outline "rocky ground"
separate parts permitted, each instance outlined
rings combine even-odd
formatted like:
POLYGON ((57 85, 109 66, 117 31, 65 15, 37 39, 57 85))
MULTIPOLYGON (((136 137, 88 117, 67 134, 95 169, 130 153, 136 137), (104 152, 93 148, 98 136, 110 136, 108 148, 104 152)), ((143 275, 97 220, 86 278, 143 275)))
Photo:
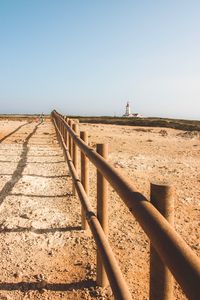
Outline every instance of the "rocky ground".
MULTIPOLYGON (((200 256, 200 172, 200 132, 187 132, 171 129, 123 126, 115 125, 91 124, 80 124, 81 130, 88 131, 91 146, 95 148, 97 143, 108 143, 109 149, 109 161, 125 176, 130 178, 137 189, 149 198, 150 192, 150 183, 162 182, 173 186, 175 190, 175 228, 196 253, 200 256)), ((109 239, 111 243, 122 270, 133 294, 133 299, 137 299, 141 300, 148 299, 149 275, 149 240, 143 232, 139 225, 111 187, 110 186, 109 223, 109 239)), ((90 165, 91 173, 91 197, 95 203, 95 169, 90 165)), ((174 293, 175 299, 186 299, 176 283, 174 293)))
MULTIPOLYGON (((25 121, 5 121, 0 121, 0 232, 1 269, 0 280, 0 299, 113 299, 112 293, 109 288, 103 290, 95 286, 95 263, 96 259, 95 244, 91 235, 81 230, 80 209, 79 199, 71 194, 72 188, 71 179, 61 150, 57 142, 53 125, 48 121, 41 125, 36 121, 29 123, 25 121)), ((80 130, 88 130, 90 145, 95 148, 96 143, 109 143, 109 161, 125 175, 130 177, 138 190, 149 197, 149 183, 156 181, 166 181, 176 187, 175 210, 175 228, 199 256, 200 254, 199 192, 200 174, 200 138, 198 132, 186 132, 170 129, 133 127, 127 126, 80 124, 80 130)), ((134 299, 143 300, 148 299, 149 261, 149 241, 133 217, 111 187, 109 187, 109 240, 131 291, 134 299)), ((94 210, 96 206, 96 170, 90 164, 90 197, 94 210)), ((175 288, 175 299, 186 299, 176 283, 175 288)))

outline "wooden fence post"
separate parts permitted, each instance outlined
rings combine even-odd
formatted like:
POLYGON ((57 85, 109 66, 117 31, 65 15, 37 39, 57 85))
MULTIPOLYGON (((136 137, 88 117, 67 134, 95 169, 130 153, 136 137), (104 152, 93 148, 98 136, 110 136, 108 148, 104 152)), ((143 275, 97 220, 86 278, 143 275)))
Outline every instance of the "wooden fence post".
MULTIPOLYGON (((108 235, 108 183, 102 174, 97 170, 97 217, 104 231, 105 235, 108 235)), ((108 285, 108 281, 106 273, 100 254, 100 253, 97 249, 97 284, 102 287, 106 287, 108 285)), ((107 144, 97 144, 97 151, 100 155, 106 159, 107 159, 108 155, 108 148, 107 144)))
MULTIPOLYGON (((88 197, 89 193, 89 163, 88 159, 84 153, 82 151, 81 154, 81 182, 88 197)), ((88 230, 89 227, 85 216, 85 213, 82 207, 81 208, 82 228, 84 230, 88 230)), ((80 137, 87 145, 88 143, 88 135, 86 131, 81 131, 80 133, 80 137)))
MULTIPOLYGON (((68 146, 68 150, 70 154, 70 135, 68 131, 68 140, 67 142, 68 146)), ((68 117, 67 122, 67 123, 70 127, 70 120, 68 117)))
MULTIPOLYGON (((165 300, 173 300, 173 290, 174 282, 173 277, 171 273, 167 267, 162 261, 152 245, 150 245, 150 300, 156 300, 154 299, 165 300)), ((174 223, 174 192, 172 187, 165 185, 151 184, 151 194, 150 196, 151 202, 157 209, 166 219, 173 227, 174 223)))
MULTIPOLYGON (((58 122, 59 124, 59 129, 61 133, 61 120, 57 120, 60 122, 58 122)), ((61 147, 61 140, 59 140, 59 143, 61 147)))
MULTIPOLYGON (((76 142, 72 141, 72 144, 73 148, 72 146, 73 152, 72 152, 73 154, 73 163, 76 170, 78 173, 78 148, 75 143, 76 142)), ((77 134, 78 134, 78 124, 74 123, 73 122, 72 127, 73 131, 77 134)), ((76 195, 76 191, 74 183, 73 186, 73 195, 76 195)))
MULTIPOLYGON (((69 133, 69 153, 72 159, 72 139, 69 133)), ((70 128, 72 128, 72 121, 70 118, 69 123, 70 128)))
MULTIPOLYGON (((68 149, 70 148, 68 148, 69 146, 68 141, 69 139, 68 138, 69 134, 67 129, 66 128, 65 142, 68 149)), ((66 116, 65 122, 66 120, 67 125, 69 121, 69 120, 66 116)))
POLYGON ((60 128, 61 134, 63 137, 63 124, 61 119, 60 124, 60 128))

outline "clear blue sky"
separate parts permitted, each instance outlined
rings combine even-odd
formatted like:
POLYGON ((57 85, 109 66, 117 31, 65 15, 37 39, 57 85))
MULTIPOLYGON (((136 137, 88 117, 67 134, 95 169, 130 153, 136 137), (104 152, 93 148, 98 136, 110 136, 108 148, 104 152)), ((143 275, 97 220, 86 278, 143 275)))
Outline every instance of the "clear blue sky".
POLYGON ((186 0, 151 1, 115 0, 0 0, 0 113, 35 113, 43 111, 48 114, 54 107, 65 114, 94 115, 120 115, 124 113, 126 101, 130 100, 133 112, 138 112, 146 116, 161 116, 194 119, 200 119, 200 1, 186 0))

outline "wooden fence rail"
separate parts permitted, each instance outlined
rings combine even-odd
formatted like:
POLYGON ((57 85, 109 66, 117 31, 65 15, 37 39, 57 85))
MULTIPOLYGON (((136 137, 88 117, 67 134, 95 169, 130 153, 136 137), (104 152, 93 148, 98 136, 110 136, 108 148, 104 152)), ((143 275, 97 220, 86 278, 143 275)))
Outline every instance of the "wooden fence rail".
MULTIPOLYGON (((149 238, 153 247, 159 256, 163 264, 167 266, 189 299, 196 300, 200 300, 200 260, 186 243, 162 215, 146 197, 138 192, 132 184, 127 180, 98 153, 88 146, 86 142, 72 129, 72 120, 65 120, 65 117, 53 110, 52 118, 70 170, 76 190, 80 199, 86 218, 89 224, 95 240, 105 268, 115 299, 126 300, 132 299, 130 293, 115 259, 99 220, 92 210, 91 206, 88 199, 87 193, 84 189, 83 185, 79 179, 73 161, 74 148, 78 146, 82 154, 88 158, 95 166, 100 174, 109 182, 124 202, 135 217, 149 238), (68 134, 68 139, 65 138, 68 134)), ((170 299, 163 296, 158 300, 170 299)))

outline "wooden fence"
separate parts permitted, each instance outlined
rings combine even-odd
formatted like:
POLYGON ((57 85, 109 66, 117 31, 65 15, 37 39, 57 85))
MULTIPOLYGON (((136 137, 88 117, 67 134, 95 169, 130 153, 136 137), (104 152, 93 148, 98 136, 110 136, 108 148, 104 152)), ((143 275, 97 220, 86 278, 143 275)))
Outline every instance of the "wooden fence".
POLYGON ((82 205, 82 228, 87 229, 88 223, 91 230, 97 246, 97 284, 104 287, 107 283, 107 276, 114 295, 116 300, 128 300, 132 298, 117 262, 107 239, 107 182, 109 182, 137 220, 149 238, 151 243, 150 264, 150 290, 149 294, 151 300, 173 300, 173 285, 172 274, 190 300, 200 300, 200 260, 180 236, 173 228, 173 213, 169 213, 173 208, 173 191, 169 186, 151 185, 151 202, 145 196, 136 190, 134 186, 127 180, 113 167, 107 161, 107 150, 105 145, 99 144, 96 151, 88 146, 87 132, 81 132, 79 138, 78 125, 71 119, 67 119, 56 111, 52 111, 52 119, 55 126, 58 138, 63 149, 64 153, 73 181, 73 193, 77 193, 82 205), (88 198, 89 177, 88 176, 88 160, 90 160, 97 169, 97 215, 94 213, 88 198), (78 147, 81 152, 81 179, 79 179, 77 172, 78 157, 77 152, 78 147))

